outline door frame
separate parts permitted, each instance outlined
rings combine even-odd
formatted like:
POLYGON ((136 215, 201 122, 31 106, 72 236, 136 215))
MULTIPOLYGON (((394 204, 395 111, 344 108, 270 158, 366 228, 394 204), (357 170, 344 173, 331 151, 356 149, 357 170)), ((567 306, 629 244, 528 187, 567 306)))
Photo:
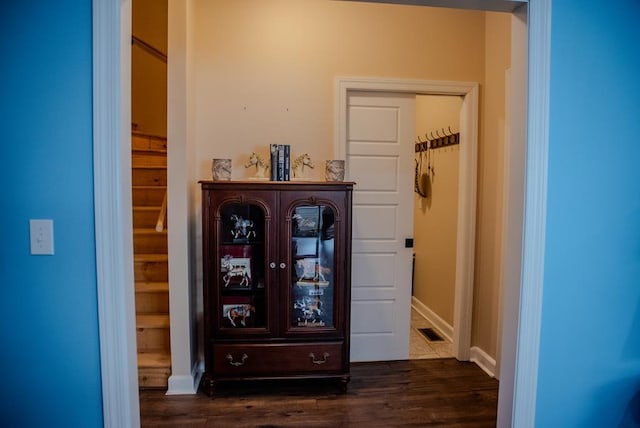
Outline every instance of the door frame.
POLYGON ((93 34, 93 139, 94 161, 94 193, 96 256, 96 272, 103 410, 103 425, 108 428, 140 426, 134 294, 131 173, 131 141, 130 134, 131 112, 131 54, 131 0, 92 0, 93 34))
MULTIPOLYGON (((96 266, 104 427, 136 427, 140 424, 136 358, 135 353, 135 317, 133 309, 133 279, 130 213, 131 208, 130 195, 126 189, 131 173, 128 165, 130 142, 127 136, 130 125, 130 66, 131 0, 92 0, 93 32, 94 182, 96 247, 96 266)), ((513 392, 499 398, 498 426, 535 427, 535 415, 543 287, 549 118, 551 14, 551 0, 533 0, 528 5, 528 52, 527 113, 524 209, 521 276, 516 285, 520 297, 517 318, 503 318, 503 322, 515 322, 518 326, 516 336, 503 338, 502 347, 512 350, 513 378, 509 380, 513 392)), ((504 376, 501 380, 501 391, 505 382, 504 376)))
MULTIPOLYGON (((425 95, 445 95, 462 96, 463 100, 460 112, 460 134, 466 143, 460 146, 459 155, 459 181, 454 309, 453 354, 458 360, 468 361, 470 357, 474 270, 476 214, 478 118, 479 88, 477 83, 465 82, 371 78, 337 77, 335 81, 335 118, 334 153, 338 159, 346 159, 348 114, 348 95, 353 91, 379 93, 425 95)), ((405 303, 410 307, 411 301, 405 303)))

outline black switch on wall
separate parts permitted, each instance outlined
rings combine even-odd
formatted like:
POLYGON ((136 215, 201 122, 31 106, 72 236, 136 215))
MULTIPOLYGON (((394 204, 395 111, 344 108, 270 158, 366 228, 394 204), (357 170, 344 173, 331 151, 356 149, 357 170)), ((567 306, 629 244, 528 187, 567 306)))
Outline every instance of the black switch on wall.
POLYGON ((405 248, 413 248, 413 238, 406 238, 405 241, 405 248))

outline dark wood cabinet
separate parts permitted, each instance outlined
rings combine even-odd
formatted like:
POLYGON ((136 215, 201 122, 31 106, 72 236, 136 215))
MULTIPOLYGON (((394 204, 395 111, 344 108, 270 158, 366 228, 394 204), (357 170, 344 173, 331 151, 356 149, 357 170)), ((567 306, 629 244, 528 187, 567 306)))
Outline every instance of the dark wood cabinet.
POLYGON ((202 181, 202 223, 205 362, 204 387, 209 395, 213 395, 216 382, 262 378, 336 378, 344 389, 349 381, 349 352, 352 183, 298 182, 202 181))

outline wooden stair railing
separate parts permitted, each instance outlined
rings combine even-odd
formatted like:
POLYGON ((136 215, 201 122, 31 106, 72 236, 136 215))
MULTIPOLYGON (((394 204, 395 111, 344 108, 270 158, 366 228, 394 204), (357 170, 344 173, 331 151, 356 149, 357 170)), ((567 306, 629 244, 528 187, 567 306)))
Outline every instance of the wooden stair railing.
POLYGON ((168 63, 167 55, 155 47, 136 36, 132 34, 132 40, 131 38, 132 45, 138 46, 145 51, 151 55, 155 57, 164 63, 168 63))
POLYGON ((164 228, 165 218, 166 218, 167 202, 167 191, 165 191, 165 192, 161 208, 158 217, 155 228, 156 232, 162 232, 164 228))

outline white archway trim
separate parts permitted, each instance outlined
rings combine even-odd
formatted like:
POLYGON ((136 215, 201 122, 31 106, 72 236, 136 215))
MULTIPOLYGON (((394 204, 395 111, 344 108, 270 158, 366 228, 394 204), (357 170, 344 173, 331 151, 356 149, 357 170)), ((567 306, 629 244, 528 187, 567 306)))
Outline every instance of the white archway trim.
POLYGON ((526 156, 524 225, 520 312, 516 358, 513 404, 513 418, 511 426, 527 428, 535 426, 535 415, 537 391, 544 269, 546 222, 548 141, 549 118, 551 18, 551 0, 537 0, 529 3, 529 57, 527 147, 526 156))
POLYGON ((131 8, 130 0, 93 0, 93 110, 94 194, 97 285, 104 428, 136 427, 140 425, 136 351, 134 298, 133 281, 133 265, 129 263, 133 258, 131 204, 131 182, 130 141, 125 124, 130 124, 130 77, 129 63, 121 60, 130 53, 130 30, 131 8))
POLYGON ((478 116, 479 91, 478 84, 470 82, 412 80, 381 78, 360 78, 338 77, 336 81, 336 108, 334 146, 334 153, 338 159, 346 159, 347 133, 347 104, 349 91, 365 91, 437 95, 454 95, 463 97, 460 121, 460 133, 466 144, 459 146, 459 183, 456 256, 453 350, 455 357, 466 362, 470 357, 472 315, 475 250, 477 178, 478 116))

